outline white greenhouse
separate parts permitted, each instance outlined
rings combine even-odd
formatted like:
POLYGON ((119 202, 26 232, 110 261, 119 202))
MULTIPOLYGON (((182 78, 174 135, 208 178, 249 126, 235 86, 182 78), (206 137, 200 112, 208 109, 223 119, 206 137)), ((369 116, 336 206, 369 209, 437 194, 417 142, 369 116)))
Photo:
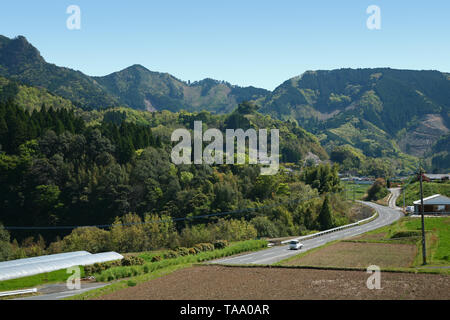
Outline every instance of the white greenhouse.
POLYGON ((0 262, 0 281, 20 278, 53 271, 64 269, 75 266, 83 266, 122 259, 123 256, 115 252, 111 252, 92 254, 86 251, 77 251, 79 252, 74 252, 50 255, 3 262, 0 262))

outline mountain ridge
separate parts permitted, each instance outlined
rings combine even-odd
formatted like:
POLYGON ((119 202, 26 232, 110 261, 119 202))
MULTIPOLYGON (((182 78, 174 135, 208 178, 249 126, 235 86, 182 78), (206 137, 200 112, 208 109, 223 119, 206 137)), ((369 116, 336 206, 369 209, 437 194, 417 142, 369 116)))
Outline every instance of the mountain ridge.
POLYGON ((156 111, 168 110, 174 112, 182 110, 197 112, 204 110, 219 114, 232 112, 238 104, 244 101, 253 101, 260 107, 259 111, 281 120, 297 121, 299 125, 318 136, 329 153, 339 146, 350 145, 369 157, 392 155, 400 151, 420 157, 428 154, 435 143, 450 131, 450 74, 434 70, 403 70, 388 68, 346 68, 331 70, 310 70, 285 81, 272 91, 254 87, 242 87, 209 78, 193 82, 181 80, 170 74, 152 71, 137 63, 124 69, 101 77, 91 77, 81 72, 47 63, 36 48, 22 36, 11 39, 0 35, 0 76, 34 87, 45 88, 50 93, 71 101, 75 106, 87 109, 97 109, 124 106, 139 110, 156 111))

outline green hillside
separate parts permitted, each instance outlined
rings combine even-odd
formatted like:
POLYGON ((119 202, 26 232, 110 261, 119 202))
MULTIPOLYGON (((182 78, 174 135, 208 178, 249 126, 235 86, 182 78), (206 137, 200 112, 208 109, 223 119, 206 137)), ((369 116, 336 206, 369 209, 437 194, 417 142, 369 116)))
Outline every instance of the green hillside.
POLYGON ((30 112, 34 110, 39 111, 43 105, 47 108, 59 109, 61 108, 70 109, 75 108, 71 101, 52 94, 45 89, 18 84, 17 82, 9 80, 3 77, 0 77, 0 101, 5 102, 10 99, 19 106, 30 112))
POLYGON ((12 39, 0 35, 0 75, 20 82, 27 85, 45 88, 51 92, 64 98, 70 100, 78 106, 87 108, 102 107, 117 105, 118 101, 108 95, 102 87, 91 78, 78 71, 61 67, 48 63, 43 59, 38 50, 34 47, 22 36, 12 39))
POLYGON ((450 134, 447 134, 439 139, 433 146, 431 151, 428 156, 431 158, 431 166, 435 172, 441 172, 445 173, 450 172, 450 134))

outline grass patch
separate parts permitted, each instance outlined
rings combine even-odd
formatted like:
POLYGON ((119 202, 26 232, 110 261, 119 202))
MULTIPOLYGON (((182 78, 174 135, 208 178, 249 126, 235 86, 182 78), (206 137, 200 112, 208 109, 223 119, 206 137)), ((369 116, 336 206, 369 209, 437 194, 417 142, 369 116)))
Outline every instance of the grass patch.
MULTIPOLYGON (((450 217, 442 217, 438 218, 434 217, 432 218, 425 218, 425 228, 427 236, 426 238, 427 250, 427 262, 430 264, 443 264, 450 265, 450 217)), ((420 233, 421 227, 421 218, 411 218, 403 222, 406 230, 417 231, 420 233)), ((420 251, 418 256, 422 257, 421 246, 421 239, 420 242, 420 251)))
MULTIPOLYGON (((66 268, 61 270, 54 271, 52 272, 39 274, 22 278, 7 280, 0 282, 0 291, 13 291, 15 290, 31 288, 42 285, 47 284, 63 282, 67 281, 67 280, 70 275, 66 272, 66 268)), ((84 268, 80 266, 81 273, 81 277, 84 277, 84 268)))

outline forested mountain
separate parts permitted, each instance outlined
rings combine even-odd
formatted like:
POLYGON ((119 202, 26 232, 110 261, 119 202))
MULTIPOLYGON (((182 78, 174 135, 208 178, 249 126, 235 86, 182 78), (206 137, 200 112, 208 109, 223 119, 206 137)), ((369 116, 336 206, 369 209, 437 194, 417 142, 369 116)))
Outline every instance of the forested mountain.
POLYGON ((439 139, 433 146, 430 153, 428 155, 431 160, 431 166, 435 172, 441 173, 444 172, 450 172, 450 134, 447 134, 439 139))
POLYGON ((429 151, 433 143, 450 130, 450 75, 435 71, 421 71, 397 70, 386 68, 376 69, 344 69, 328 71, 310 71, 287 81, 274 90, 265 100, 261 102, 263 106, 260 111, 281 119, 297 119, 302 126, 315 133, 322 134, 322 139, 330 151, 335 144, 348 144, 361 150, 365 155, 378 157, 384 154, 391 154, 399 150, 412 155, 420 156, 429 151))
POLYGON ((102 87, 91 78, 78 71, 54 65, 46 62, 40 54, 38 50, 34 47, 22 36, 12 39, 0 35, 0 76, 15 80, 27 85, 45 88, 54 94, 70 100, 74 103, 79 106, 91 108, 118 105, 118 101, 108 95, 102 87))
POLYGON ((226 82, 208 79, 191 83, 184 82, 166 73, 152 72, 137 64, 121 71, 102 77, 90 77, 78 71, 57 66, 46 62, 35 47, 30 44, 25 37, 21 36, 11 39, 0 35, 0 75, 31 86, 42 87, 53 93, 71 101, 79 107, 88 108, 103 108, 122 105, 136 109, 153 111, 160 110, 166 110, 177 111, 183 109, 190 111, 197 111, 205 109, 215 112, 222 113, 231 112, 238 103, 249 100, 259 99, 265 96, 269 91, 252 87, 245 88, 232 85, 226 82))
POLYGON ((245 101, 258 99, 265 96, 269 91, 252 87, 244 88, 232 85, 226 82, 210 79, 189 83, 180 80, 169 74, 165 73, 152 72, 139 65, 134 65, 126 69, 103 77, 95 77, 94 79, 104 87, 110 95, 116 97, 121 104, 135 109, 152 111, 161 110, 179 111, 183 109, 189 111, 197 111, 206 110, 217 113, 229 113, 235 108, 236 104, 245 101))

